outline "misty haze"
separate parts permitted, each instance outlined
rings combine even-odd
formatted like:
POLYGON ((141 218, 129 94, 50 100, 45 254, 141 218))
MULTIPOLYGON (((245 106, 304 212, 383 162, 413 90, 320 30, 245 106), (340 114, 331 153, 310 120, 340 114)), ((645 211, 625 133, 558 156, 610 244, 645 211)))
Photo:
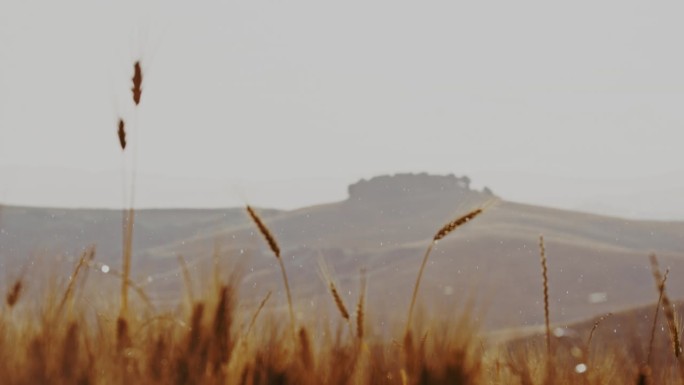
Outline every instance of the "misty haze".
POLYGON ((0 291, 0 377, 9 384, 525 384, 672 384, 684 382, 681 300, 684 296, 684 159, 681 149, 684 138, 684 54, 680 48, 684 4, 619 1, 552 4, 536 1, 473 3, 380 1, 327 4, 299 0, 282 4, 160 1, 104 2, 0 2, 0 291))

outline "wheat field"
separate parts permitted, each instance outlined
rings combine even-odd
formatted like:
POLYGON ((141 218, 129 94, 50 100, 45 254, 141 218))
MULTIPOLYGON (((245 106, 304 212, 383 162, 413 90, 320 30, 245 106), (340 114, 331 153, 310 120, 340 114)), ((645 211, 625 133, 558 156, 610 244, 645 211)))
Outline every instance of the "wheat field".
MULTIPOLYGON (((322 328, 315 326, 315 314, 309 314, 309 319, 295 319, 290 303, 287 312, 269 306, 270 291, 254 308, 239 307, 238 276, 210 282, 200 296, 191 292, 193 277, 179 256, 186 287, 186 297, 180 299, 175 311, 157 312, 146 305, 142 288, 124 312, 115 305, 123 300, 114 295, 108 303, 91 304, 80 294, 97 253, 90 247, 78 259, 68 280, 61 284, 52 284, 38 303, 25 298, 25 287, 33 284, 31 276, 22 276, 8 286, 0 319, 0 376, 5 384, 409 384, 675 384, 684 381, 679 350, 679 322, 665 291, 668 272, 663 275, 653 254, 651 262, 659 300, 652 310, 665 314, 662 321, 671 332, 671 341, 655 341, 628 341, 611 337, 602 327, 603 318, 596 320, 587 339, 570 340, 547 330, 522 340, 491 342, 474 321, 474 308, 467 306, 459 317, 449 320, 426 319, 421 322, 395 326, 404 331, 389 338, 365 329, 365 320, 373 316, 374 309, 366 309, 364 305, 365 288, 365 275, 360 276, 361 293, 356 304, 345 304, 330 273, 325 274, 329 282, 330 300, 338 311, 338 321, 322 328)), ((280 258, 278 242, 254 209, 248 206, 248 213, 276 258, 280 258)), ((539 296, 548 303, 548 279, 545 274, 547 259, 542 239, 540 243, 541 268, 539 296)), ((441 227, 435 237, 443 238, 478 215, 476 210, 441 227)), ((122 275, 121 279, 127 292, 134 285, 122 275)), ((422 272, 421 267, 414 289, 414 303, 422 272)), ((285 291, 286 266, 281 262, 285 291)))
MULTIPOLYGON (((539 297, 544 303, 545 329, 524 339, 493 341, 479 328, 474 307, 466 306, 456 319, 444 320, 422 314, 422 322, 413 322, 423 273, 434 244, 487 212, 487 205, 474 209, 438 228, 422 259, 416 259, 417 273, 407 317, 395 321, 395 333, 388 337, 367 326, 376 309, 366 307, 366 296, 382 295, 366 291, 366 275, 362 270, 359 280, 360 294, 356 303, 345 303, 332 273, 325 272, 330 301, 338 312, 337 322, 319 326, 316 314, 306 314, 303 319, 296 317, 291 293, 286 264, 281 256, 278 241, 254 208, 247 206, 246 211, 279 264, 288 310, 277 310, 270 301, 271 291, 255 307, 240 307, 239 273, 224 281, 217 270, 213 281, 206 284, 200 294, 193 291, 193 278, 183 257, 178 257, 186 292, 173 311, 153 311, 144 290, 131 281, 134 230, 135 162, 132 171, 124 180, 125 204, 122 226, 121 292, 95 304, 82 295, 96 252, 94 248, 87 249, 76 262, 68 281, 39 282, 48 288, 38 301, 25 296, 26 287, 44 278, 22 275, 8 285, 0 315, 0 383, 5 384, 221 384, 257 385, 278 384, 412 384, 516 384, 525 385, 568 384, 684 384, 680 318, 666 292, 668 272, 662 273, 654 255, 651 259, 658 303, 651 307, 655 313, 649 339, 612 337, 602 326, 603 317, 596 320, 587 337, 569 338, 551 327, 546 252, 542 237, 540 243, 539 297), (670 339, 655 338, 656 327, 666 328, 670 339)), ((131 90, 135 109, 144 96, 143 67, 135 61, 131 90)), ((127 118, 119 118, 116 134, 123 156, 130 156, 127 118)))

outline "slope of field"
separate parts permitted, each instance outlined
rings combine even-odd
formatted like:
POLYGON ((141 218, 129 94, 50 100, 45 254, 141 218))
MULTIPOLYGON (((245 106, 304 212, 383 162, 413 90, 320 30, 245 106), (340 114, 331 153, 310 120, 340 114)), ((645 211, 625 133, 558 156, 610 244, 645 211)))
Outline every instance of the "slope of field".
MULTIPOLYGON (((482 204, 487 208, 483 215, 438 243, 430 259, 421 288, 421 305, 446 315, 454 312, 470 299, 474 299, 482 311, 485 328, 515 327, 538 324, 542 321, 541 286, 539 275, 538 236, 544 233, 549 261, 552 318, 559 322, 566 322, 653 301, 654 293, 647 257, 650 252, 657 252, 664 264, 672 268, 669 284, 672 297, 684 297, 684 259, 684 222, 633 221, 501 201, 494 203, 492 193, 472 190, 466 179, 450 176, 438 177, 421 174, 376 178, 350 186, 350 197, 345 201, 284 212, 259 211, 280 243, 298 311, 302 313, 317 311, 331 306, 318 270, 318 259, 323 258, 332 269, 346 301, 354 303, 358 286, 359 269, 366 268, 369 276, 368 301, 376 324, 381 325, 404 317, 421 258, 432 236, 442 224, 482 204)), ((240 268, 243 279, 241 294, 245 301, 256 301, 270 290, 274 291, 273 306, 285 304, 276 260, 269 252, 259 233, 241 209, 196 211, 167 210, 141 211, 136 223, 136 246, 134 275, 159 302, 178 300, 182 286, 176 255, 185 255, 198 287, 210 277, 213 249, 218 246, 219 264, 240 268)), ((7 230, 0 242, 2 254, 30 252, 30 245, 46 245, 45 250, 56 250, 54 245, 73 250, 88 243, 98 243, 101 249, 111 250, 113 257, 104 256, 106 263, 118 264, 120 213, 110 212, 108 217, 83 222, 84 210, 71 223, 69 233, 63 232, 60 221, 49 222, 44 212, 31 216, 11 211, 20 209, 6 208, 3 221, 7 230)))

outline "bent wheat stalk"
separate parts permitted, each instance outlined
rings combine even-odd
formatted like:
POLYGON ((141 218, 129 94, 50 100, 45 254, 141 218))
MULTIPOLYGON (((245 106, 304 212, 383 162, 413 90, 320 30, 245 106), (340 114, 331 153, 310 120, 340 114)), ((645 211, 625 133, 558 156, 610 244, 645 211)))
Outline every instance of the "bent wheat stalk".
POLYGON ((661 293, 662 303, 664 315, 667 321, 671 337, 673 350, 675 357, 679 358, 682 351, 680 339, 680 333, 674 311, 674 307, 669 298, 665 289, 665 281, 661 275, 656 255, 651 253, 650 259, 653 275, 657 288, 661 293))
POLYGON ((408 314, 406 329, 406 333, 409 332, 411 325, 413 312, 423 272, 430 254, 435 244, 446 236, 467 223, 479 215, 483 212, 483 208, 478 208, 448 223, 438 230, 438 231, 434 236, 425 253, 420 267, 414 288, 408 314))
POLYGON ((95 254, 95 250, 94 246, 92 246, 82 253, 72 275, 71 275, 69 283, 60 303, 57 310, 57 314, 60 316, 66 303, 69 301, 73 294, 74 289, 80 270, 90 262, 94 258, 95 254))
POLYGON ((613 313, 608 313, 604 315, 599 317, 594 323, 590 331, 586 344, 588 350, 591 346, 591 342, 595 333, 595 332, 600 324, 607 318, 613 315, 611 314, 613 313))
MULTIPOLYGON (((651 360, 655 339, 655 335, 657 323, 659 312, 662 302, 663 295, 666 281, 669 273, 669 269, 667 269, 661 281, 657 286, 659 293, 658 301, 657 302, 652 325, 647 355, 646 364, 650 367, 652 363, 651 360)), ((653 276, 657 279, 656 275, 653 276)), ((658 275, 660 274, 658 270, 658 275)))
POLYGON ((293 336, 296 334, 296 327, 291 295, 285 267, 280 254, 280 249, 275 238, 268 228, 263 222, 256 212, 247 204, 246 209, 250 217, 254 222, 275 256, 279 264, 286 292, 288 303, 290 319, 293 336))
POLYGON ((244 337, 249 337, 250 332, 254 326, 259 315, 262 310, 269 299, 272 293, 270 290, 266 295, 261 301, 259 306, 255 312, 250 322, 244 337))

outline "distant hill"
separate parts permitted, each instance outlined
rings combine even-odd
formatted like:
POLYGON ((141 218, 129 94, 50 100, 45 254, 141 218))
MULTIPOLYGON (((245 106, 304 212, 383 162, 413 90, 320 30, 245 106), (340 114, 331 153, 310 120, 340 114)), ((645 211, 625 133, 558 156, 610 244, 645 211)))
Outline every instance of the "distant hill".
MULTIPOLYGON (((434 250, 420 290, 423 307, 446 314, 454 311, 468 299, 475 296, 485 311, 485 328, 515 327, 540 324, 542 315, 538 236, 544 234, 548 254, 553 320, 568 322, 653 301, 653 286, 646 255, 657 251, 664 265, 671 265, 670 296, 684 297, 684 237, 684 222, 635 221, 499 201, 490 190, 473 190, 467 177, 402 174, 378 177, 350 185, 348 200, 289 211, 259 210, 280 243, 298 311, 317 311, 332 305, 319 276, 317 259, 322 256, 331 266, 346 301, 355 302, 360 267, 367 268, 369 277, 368 300, 378 323, 395 319, 389 315, 395 312, 404 317, 420 261, 431 237, 441 225, 473 208, 497 202, 480 217, 441 241, 434 250)), ((240 266, 243 278, 241 290, 245 302, 257 300, 269 290, 276 291, 271 305, 284 304, 276 262, 242 208, 221 210, 141 210, 136 217, 134 274, 159 301, 177 302, 182 285, 176 256, 182 253, 189 262, 197 285, 211 276, 212 252, 218 246, 222 265, 240 266)), ((33 253, 74 252, 85 245, 97 242, 102 261, 118 267, 121 241, 121 213, 116 211, 35 209, 4 207, 0 251, 5 266, 15 268, 33 253)))

